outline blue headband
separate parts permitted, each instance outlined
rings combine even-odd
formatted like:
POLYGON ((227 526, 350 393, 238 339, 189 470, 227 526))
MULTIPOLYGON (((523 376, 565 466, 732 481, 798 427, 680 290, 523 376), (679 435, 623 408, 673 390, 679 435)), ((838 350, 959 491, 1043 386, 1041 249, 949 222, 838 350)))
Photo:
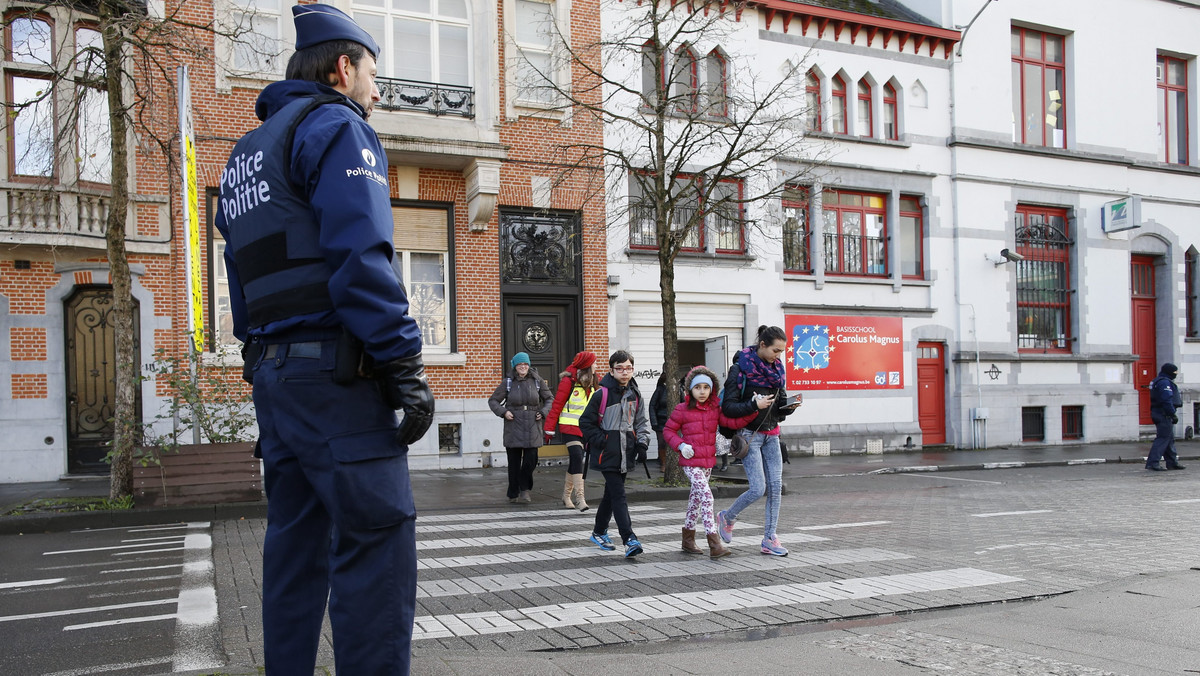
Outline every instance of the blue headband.
POLYGON ((691 382, 691 388, 695 388, 698 384, 706 384, 710 386, 710 389, 713 385, 713 382, 711 378, 704 374, 696 374, 693 378, 691 382))

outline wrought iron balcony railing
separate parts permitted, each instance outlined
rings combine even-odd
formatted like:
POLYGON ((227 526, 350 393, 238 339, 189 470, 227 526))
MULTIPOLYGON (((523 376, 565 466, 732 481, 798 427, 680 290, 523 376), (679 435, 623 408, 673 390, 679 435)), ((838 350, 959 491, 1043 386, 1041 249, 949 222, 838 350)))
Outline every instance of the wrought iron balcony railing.
POLYGON ((430 113, 437 116, 446 115, 455 115, 467 118, 474 118, 474 92, 472 87, 387 78, 376 78, 376 84, 379 89, 381 98, 378 107, 383 110, 414 111, 430 113))

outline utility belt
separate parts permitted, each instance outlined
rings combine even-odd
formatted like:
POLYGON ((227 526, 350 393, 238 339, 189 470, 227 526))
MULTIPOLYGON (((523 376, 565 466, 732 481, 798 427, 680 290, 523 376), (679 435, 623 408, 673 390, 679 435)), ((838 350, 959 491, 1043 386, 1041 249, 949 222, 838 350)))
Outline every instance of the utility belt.
POLYGON ((371 378, 374 374, 374 360, 365 352, 362 342, 353 336, 348 330, 342 329, 335 339, 289 342, 274 342, 266 343, 259 337, 254 338, 243 346, 243 379, 252 385, 254 368, 263 360, 287 357, 294 359, 321 359, 324 350, 331 346, 334 351, 334 367, 332 377, 334 383, 347 386, 357 378, 371 378))

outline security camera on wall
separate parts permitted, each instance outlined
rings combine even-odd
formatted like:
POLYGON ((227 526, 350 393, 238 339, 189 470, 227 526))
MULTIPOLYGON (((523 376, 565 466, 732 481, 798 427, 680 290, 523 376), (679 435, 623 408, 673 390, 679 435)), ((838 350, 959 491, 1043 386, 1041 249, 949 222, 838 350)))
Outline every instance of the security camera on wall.
POLYGON ((1007 247, 1001 250, 1000 254, 1003 259, 1014 262, 1024 260, 1024 256, 1018 253, 1010 251, 1007 247))

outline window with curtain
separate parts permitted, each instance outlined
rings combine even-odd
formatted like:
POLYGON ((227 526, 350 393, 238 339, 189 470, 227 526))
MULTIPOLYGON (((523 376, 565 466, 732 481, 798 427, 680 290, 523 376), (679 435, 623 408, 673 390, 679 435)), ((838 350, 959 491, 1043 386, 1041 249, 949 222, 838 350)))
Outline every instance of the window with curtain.
POLYGON ((470 58, 471 54, 469 13, 466 0, 354 0, 351 5, 354 20, 381 45, 382 59, 378 65, 379 77, 449 85, 470 86, 470 58))
POLYGON ((558 100, 557 83, 557 66, 554 56, 554 48, 559 38, 556 26, 556 4, 537 0, 516 0, 515 11, 517 23, 513 31, 513 39, 518 52, 512 66, 516 69, 515 80, 517 87, 516 97, 518 101, 543 105, 552 105, 558 100))
POLYGON ((1070 259, 1073 243, 1069 235, 1066 209, 1057 208, 1018 206, 1014 222, 1016 247, 1023 260, 1016 261, 1018 318, 1018 350, 1023 351, 1052 352, 1070 352, 1072 336, 1071 327, 1073 290, 1070 275, 1070 259))
POLYGON ((233 9, 231 19, 237 35, 233 40, 233 69, 244 73, 277 76, 283 75, 286 60, 283 55, 286 47, 281 40, 281 22, 284 16, 281 0, 232 0, 233 9))
POLYGON ((396 266, 400 271, 408 295, 409 313, 417 322, 421 330, 424 351, 432 353, 448 354, 451 350, 450 333, 450 315, 452 288, 449 260, 450 254, 450 210, 441 207, 393 206, 393 211, 396 266))
POLYGON ((1013 111, 1013 129, 1014 143, 1062 148, 1066 148, 1066 125, 1067 103, 1065 99, 1065 36, 1013 26, 1011 34, 1013 111))
POLYGON ((1159 56, 1157 61, 1158 113, 1158 157, 1160 161, 1179 164, 1189 164, 1188 95, 1187 75, 1188 71, 1187 62, 1182 59, 1164 56, 1159 56))

